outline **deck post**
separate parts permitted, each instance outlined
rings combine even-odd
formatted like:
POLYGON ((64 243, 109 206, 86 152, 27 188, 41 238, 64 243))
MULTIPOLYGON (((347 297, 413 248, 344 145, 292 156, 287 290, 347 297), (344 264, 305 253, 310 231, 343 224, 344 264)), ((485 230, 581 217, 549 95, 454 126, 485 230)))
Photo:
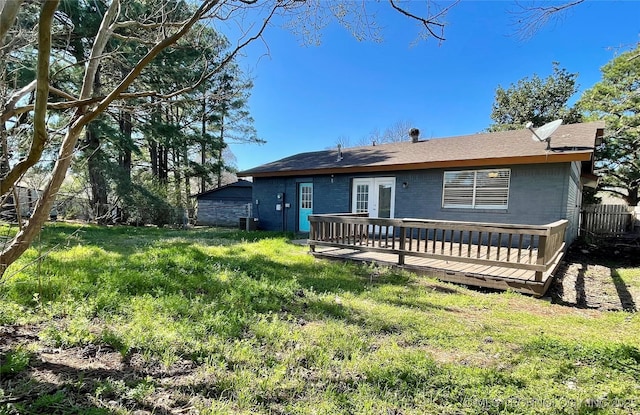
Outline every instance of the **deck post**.
POLYGON ((404 225, 400 227, 400 232, 399 237, 400 239, 399 244, 399 248, 400 252, 398 255, 398 265, 402 266, 405 262, 405 255, 404 250, 405 252, 406 238, 406 229, 404 225))
POLYGON ((316 222, 312 220, 310 220, 310 232, 309 239, 310 245, 309 243, 310 252, 315 252, 315 244, 312 243, 316 238, 318 221, 316 222))
MULTIPOLYGON (((536 263, 540 265, 545 265, 546 261, 547 253, 546 254, 547 242, 548 234, 546 235, 540 235, 538 239, 538 245, 537 258, 536 263)), ((535 281, 542 281, 543 271, 535 271, 535 281)))

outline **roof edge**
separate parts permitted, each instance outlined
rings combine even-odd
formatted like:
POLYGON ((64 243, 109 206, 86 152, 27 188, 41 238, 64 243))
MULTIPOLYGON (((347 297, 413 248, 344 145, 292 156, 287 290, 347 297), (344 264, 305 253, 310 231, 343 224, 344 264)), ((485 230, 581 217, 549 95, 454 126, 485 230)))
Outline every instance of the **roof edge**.
POLYGON ((401 164, 392 165, 336 167, 332 168, 263 172, 250 173, 250 170, 243 172, 238 172, 236 176, 247 177, 275 177, 298 176, 306 176, 328 174, 353 173, 383 172, 445 168, 469 167, 480 166, 537 164, 567 162, 578 161, 587 161, 592 160, 593 150, 568 153, 512 157, 456 160, 401 164))
MULTIPOLYGON (((250 187, 250 186, 246 184, 250 184, 252 187, 252 182, 247 180, 242 179, 238 179, 237 181, 227 184, 223 186, 212 189, 195 194, 188 196, 192 198, 200 196, 218 191, 230 187, 250 187), (242 186, 238 186, 238 184, 243 184, 242 186)), ((243 176, 246 177, 250 177, 248 176, 243 176)))

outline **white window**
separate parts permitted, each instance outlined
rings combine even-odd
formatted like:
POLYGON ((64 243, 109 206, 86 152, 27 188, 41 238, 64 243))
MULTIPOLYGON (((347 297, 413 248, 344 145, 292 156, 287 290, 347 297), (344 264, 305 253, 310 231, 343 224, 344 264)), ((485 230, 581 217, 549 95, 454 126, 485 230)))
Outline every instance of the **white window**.
POLYGON ((300 189, 300 208, 303 209, 312 209, 313 191, 313 187, 309 185, 306 185, 302 186, 301 184, 300 189))
POLYGON ((355 200, 354 198, 355 203, 354 212, 357 213, 368 212, 369 208, 368 206, 369 194, 369 184, 357 184, 355 187, 355 200))
POLYGON ((444 172, 443 189, 443 199, 442 206, 446 208, 496 209, 508 209, 508 202, 510 179, 510 169, 491 169, 489 170, 480 170, 450 171, 444 172))

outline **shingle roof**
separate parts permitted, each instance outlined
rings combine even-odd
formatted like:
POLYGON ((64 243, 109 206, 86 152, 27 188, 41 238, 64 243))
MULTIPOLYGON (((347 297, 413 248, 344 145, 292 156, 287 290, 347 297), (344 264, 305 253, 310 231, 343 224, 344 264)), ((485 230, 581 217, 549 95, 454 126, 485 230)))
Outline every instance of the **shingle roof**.
POLYGON ((246 180, 240 179, 235 182, 213 189, 194 194, 189 197, 198 197, 221 191, 230 188, 251 188, 253 185, 253 183, 246 180))
POLYGON ((591 160, 596 137, 604 128, 603 121, 560 126, 551 136, 551 149, 547 150, 546 143, 532 140, 532 133, 527 129, 424 140, 414 143, 409 141, 382 145, 347 148, 342 150, 342 157, 339 161, 337 149, 302 153, 269 163, 238 173, 238 176, 253 176, 258 177, 304 175, 324 173, 363 172, 422 169, 429 168, 524 164, 591 160))

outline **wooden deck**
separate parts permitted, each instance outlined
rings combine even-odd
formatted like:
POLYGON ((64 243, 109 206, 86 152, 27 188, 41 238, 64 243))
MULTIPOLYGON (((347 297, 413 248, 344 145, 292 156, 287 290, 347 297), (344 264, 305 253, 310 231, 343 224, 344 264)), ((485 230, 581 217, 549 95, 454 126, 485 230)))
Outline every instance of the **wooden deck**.
POLYGON ((309 240, 311 253, 318 257, 376 263, 402 268, 436 277, 444 281, 505 290, 509 289, 539 296, 543 296, 564 253, 564 234, 566 220, 543 226, 432 221, 413 219, 381 219, 350 215, 315 215, 309 218, 312 225, 309 240))

